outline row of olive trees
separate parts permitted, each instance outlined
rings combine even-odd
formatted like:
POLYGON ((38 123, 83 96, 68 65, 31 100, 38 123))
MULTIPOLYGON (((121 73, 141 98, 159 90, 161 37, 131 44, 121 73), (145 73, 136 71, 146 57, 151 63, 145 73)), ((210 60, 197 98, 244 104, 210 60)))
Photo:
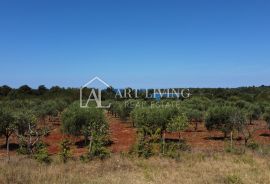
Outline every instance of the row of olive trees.
POLYGON ((205 125, 208 130, 216 129, 222 131, 224 134, 225 139, 230 132, 231 136, 232 141, 232 137, 233 131, 238 131, 238 133, 242 134, 244 138, 245 142, 246 146, 248 142, 251 138, 252 140, 252 135, 256 129, 251 129, 250 124, 255 120, 257 120, 263 117, 263 119, 267 122, 269 128, 270 126, 270 110, 266 109, 263 115, 262 112, 259 106, 253 105, 249 105, 245 108, 246 107, 236 105, 236 106, 225 105, 223 106, 215 106, 210 108, 207 112, 206 118, 205 121, 205 125))
POLYGON ((120 119, 125 121, 126 120, 130 117, 130 114, 136 104, 140 102, 139 100, 128 100, 124 101, 110 101, 110 109, 109 107, 108 112, 112 115, 116 117, 119 117, 120 119))
POLYGON ((166 131, 179 133, 179 141, 180 139, 180 133, 187 128, 190 123, 195 122, 195 130, 197 130, 198 123, 205 121, 205 125, 208 130, 212 130, 215 129, 223 132, 225 139, 230 133, 232 142, 233 132, 236 131, 244 137, 245 145, 247 145, 249 140, 251 140, 254 132, 255 131, 254 126, 249 126, 254 120, 258 120, 262 118, 268 123, 270 129, 270 108, 266 106, 261 106, 258 104, 253 104, 243 101, 230 102, 218 101, 210 101, 204 98, 195 98, 188 101, 181 102, 180 107, 158 108, 151 108, 150 106, 135 108, 131 113, 132 120, 141 133, 140 134, 141 138, 138 140, 143 140, 145 145, 150 145, 145 143, 145 140, 159 132, 163 139, 163 143, 166 144, 164 139, 166 131))
POLYGON ((47 129, 44 127, 38 126, 38 123, 44 121, 46 116, 56 116, 66 107, 67 103, 61 100, 53 101, 45 101, 43 102, 39 100, 16 100, 12 101, 7 101, 1 102, 0 111, 0 136, 4 136, 6 141, 7 157, 9 161, 10 157, 9 155, 10 139, 12 135, 16 135, 20 143, 20 151, 26 154, 32 154, 35 147, 40 141, 42 137, 47 134, 47 129))

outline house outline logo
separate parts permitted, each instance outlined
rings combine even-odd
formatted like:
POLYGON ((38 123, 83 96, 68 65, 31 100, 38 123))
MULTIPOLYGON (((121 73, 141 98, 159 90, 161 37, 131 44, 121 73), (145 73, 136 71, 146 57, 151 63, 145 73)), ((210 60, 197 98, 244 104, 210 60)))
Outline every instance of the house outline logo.
POLYGON ((80 107, 82 108, 86 108, 90 107, 88 105, 90 101, 95 101, 97 105, 97 108, 110 108, 111 104, 110 104, 106 106, 102 106, 101 101, 101 91, 100 89, 96 89, 98 90, 98 94, 96 94, 96 90, 95 88, 91 88, 91 91, 89 96, 87 100, 85 105, 83 105, 83 89, 86 88, 95 81, 97 81, 99 82, 108 88, 111 88, 111 86, 105 82, 105 81, 100 78, 96 76, 88 82, 82 86, 81 85, 80 92, 80 107), (94 99, 90 98, 93 97, 94 97, 94 99))

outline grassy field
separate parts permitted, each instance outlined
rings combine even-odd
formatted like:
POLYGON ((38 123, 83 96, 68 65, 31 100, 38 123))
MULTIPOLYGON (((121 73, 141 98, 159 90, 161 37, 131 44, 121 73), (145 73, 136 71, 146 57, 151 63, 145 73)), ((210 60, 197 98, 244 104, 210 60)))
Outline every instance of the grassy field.
POLYGON ((219 183, 232 184, 230 183, 241 184, 270 183, 270 158, 249 153, 241 155, 235 155, 227 153, 215 153, 211 154, 201 153, 183 153, 179 161, 174 160, 167 158, 154 157, 149 159, 142 159, 121 155, 113 155, 110 159, 103 161, 98 160, 86 163, 78 161, 71 161, 66 164, 55 162, 50 165, 41 164, 33 160, 21 157, 14 157, 8 165, 5 161, 0 161, 0 183, 24 184, 29 183, 65 183, 69 184, 86 183, 114 183, 123 184, 130 183, 134 184, 149 183, 158 183, 162 184, 169 183, 182 183, 186 184, 193 183, 206 183, 215 184, 219 183))

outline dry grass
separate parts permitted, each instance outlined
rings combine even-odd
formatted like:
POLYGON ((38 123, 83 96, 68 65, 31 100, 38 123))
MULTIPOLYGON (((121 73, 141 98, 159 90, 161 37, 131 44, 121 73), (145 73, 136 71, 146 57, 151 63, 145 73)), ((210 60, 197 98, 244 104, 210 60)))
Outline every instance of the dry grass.
POLYGON ((122 184, 133 183, 131 184, 152 183, 162 184, 171 183, 181 183, 185 184, 196 183, 214 183, 212 184, 223 183, 228 184, 233 183, 242 184, 270 183, 270 162, 268 157, 255 156, 251 154, 241 155, 235 155, 218 153, 207 155, 204 153, 184 153, 179 162, 171 159, 155 157, 148 160, 116 155, 109 159, 104 161, 94 161, 87 163, 83 163, 79 161, 71 161, 65 164, 55 162, 50 165, 45 165, 37 163, 36 161, 20 157, 13 158, 9 164, 4 161, 0 160, 0 183, 9 183, 14 184, 19 183, 23 184, 34 183, 46 183, 50 184, 59 183, 73 184, 80 183, 99 183, 110 184, 115 183, 122 184))

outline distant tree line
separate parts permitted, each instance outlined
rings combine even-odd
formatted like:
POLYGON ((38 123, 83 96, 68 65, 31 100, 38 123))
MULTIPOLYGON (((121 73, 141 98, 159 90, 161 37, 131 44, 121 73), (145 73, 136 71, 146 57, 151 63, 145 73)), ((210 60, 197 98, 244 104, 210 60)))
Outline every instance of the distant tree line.
MULTIPOLYGON (((256 87, 254 86, 250 87, 228 88, 190 88, 190 93, 191 91, 192 96, 201 96, 206 97, 209 99, 236 100, 244 100, 248 102, 270 101, 270 86, 262 86, 256 87)), ((26 98, 43 97, 41 98, 50 99, 56 97, 66 97, 75 100, 77 100, 80 93, 80 88, 66 88, 55 86, 48 88, 44 85, 40 85, 36 90, 32 88, 27 85, 24 85, 18 88, 12 88, 6 85, 0 87, 0 99, 7 98, 7 99, 26 98)), ((112 87, 102 90, 102 99, 105 100, 111 99, 115 99, 116 94, 116 90, 112 87)), ((145 91, 139 89, 138 93, 138 97, 141 99, 145 98, 145 91)), ((91 88, 86 88, 90 93, 91 88)), ((87 91, 83 94, 87 97, 87 91)), ((135 89, 128 88, 132 91, 135 89)))

